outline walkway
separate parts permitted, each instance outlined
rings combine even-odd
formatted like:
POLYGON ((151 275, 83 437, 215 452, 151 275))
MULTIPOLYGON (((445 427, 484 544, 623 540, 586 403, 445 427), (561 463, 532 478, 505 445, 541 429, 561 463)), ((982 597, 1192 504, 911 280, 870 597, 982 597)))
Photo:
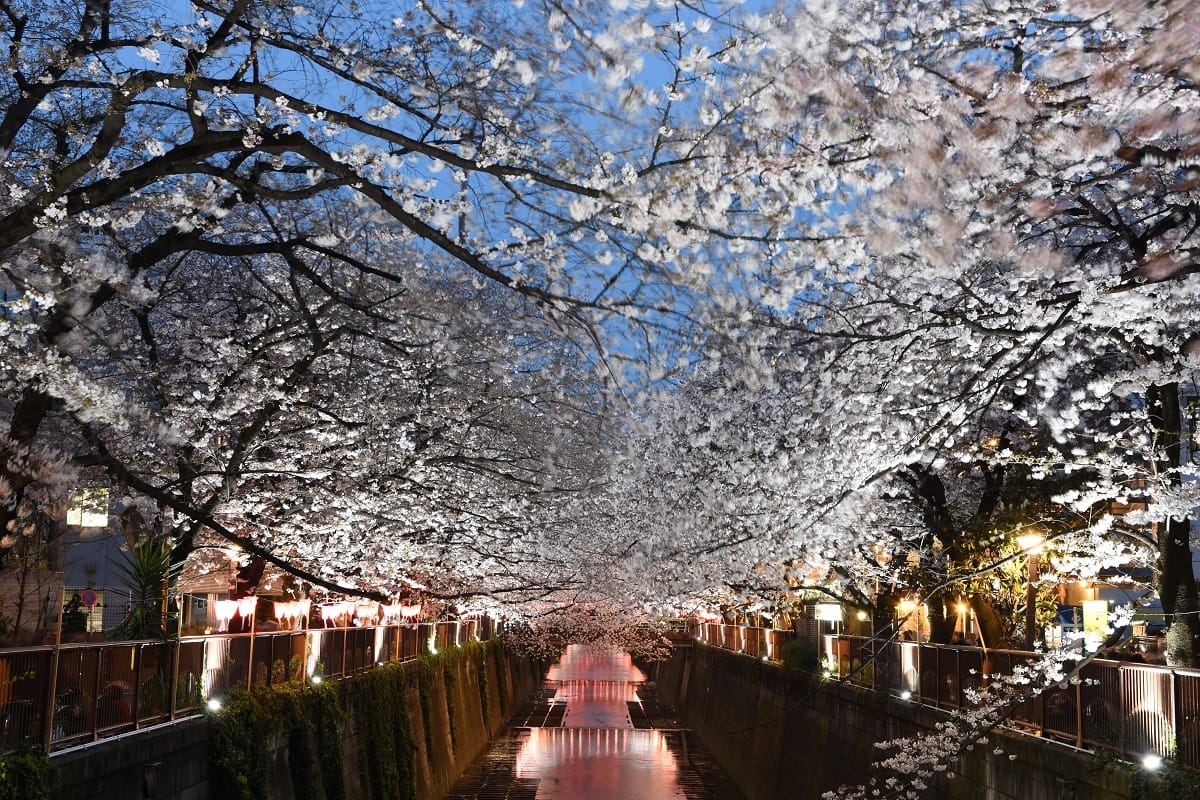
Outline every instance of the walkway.
POLYGON ((671 708, 660 702, 654 687, 624 653, 600 652, 573 645, 549 672, 543 688, 514 719, 506 734, 468 771, 446 800, 739 800, 739 796, 690 731, 682 727, 671 708))

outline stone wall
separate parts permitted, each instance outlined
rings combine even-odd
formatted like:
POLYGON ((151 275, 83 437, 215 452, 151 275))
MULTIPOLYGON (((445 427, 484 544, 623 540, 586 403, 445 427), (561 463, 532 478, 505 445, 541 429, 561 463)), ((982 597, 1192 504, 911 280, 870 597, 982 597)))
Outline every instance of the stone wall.
MULTIPOLYGON (((931 731, 945 716, 941 712, 856 688, 817 681, 808 676, 788 676, 777 666, 731 652, 699 645, 675 650, 672 660, 659 666, 655 676, 661 693, 680 709, 681 715, 745 795, 746 800, 810 800, 838 786, 863 784, 873 762, 881 756, 875 742, 931 731)), ((957 800, 1117 800, 1179 797, 1168 789, 1148 783, 1135 767, 1105 760, 1056 742, 1008 731, 992 732, 987 745, 976 747, 951 767, 955 777, 935 779, 927 796, 957 800)))
MULTIPOLYGON (((513 710, 541 681, 537 666, 505 655, 503 670, 496 656, 498 649, 486 649, 487 714, 483 708, 479 669, 469 657, 453 661, 454 675, 447 681, 440 672, 427 686, 430 740, 426 741, 426 726, 421 698, 420 665, 416 662, 405 665, 405 706, 417 751, 414 755, 416 796, 424 800, 443 798, 461 774, 487 747, 513 710)), ((228 800, 212 796, 209 781, 209 738, 212 731, 206 718, 197 717, 104 740, 52 755, 59 777, 57 800, 211 800, 228 800)), ((365 710, 349 707, 340 730, 345 797, 362 800, 372 797, 366 781, 367 727, 356 720, 365 710)), ((288 734, 277 733, 267 737, 269 796, 263 800, 296 800, 298 795, 326 800, 320 780, 297 793, 289 763, 288 734)), ((308 746, 317 747, 314 737, 308 746)))
POLYGON ((166 797, 175 800, 209 800, 207 777, 208 727, 204 718, 190 718, 170 724, 109 738, 90 745, 74 748, 55 754, 52 759, 58 775, 58 799, 63 800, 159 800, 166 797))

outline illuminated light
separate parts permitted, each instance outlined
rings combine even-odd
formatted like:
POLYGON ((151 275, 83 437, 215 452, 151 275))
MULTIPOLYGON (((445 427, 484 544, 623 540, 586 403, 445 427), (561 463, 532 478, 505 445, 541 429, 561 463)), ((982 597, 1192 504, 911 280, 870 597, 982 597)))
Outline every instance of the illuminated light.
POLYGON ((305 674, 311 677, 316 674, 321 646, 321 641, 323 637, 323 632, 319 631, 310 631, 308 635, 307 654, 305 668, 305 674))
POLYGON ((910 690, 905 690, 900 693, 900 698, 906 701, 911 700, 912 694, 910 690))
POLYGON ((254 616, 256 612, 258 600, 257 596, 250 596, 237 601, 238 612, 242 617, 247 619, 254 616))
POLYGON ((1162 767, 1163 762, 1162 758, 1156 754, 1146 754, 1141 761, 1144 768, 1151 771, 1157 770, 1162 767))
POLYGON ((109 493, 107 487, 88 487, 79 489, 72 493, 66 517, 66 524, 81 527, 104 527, 108 525, 109 509, 109 493))
POLYGON ((355 605, 353 614, 357 622, 364 625, 372 623, 379 617, 380 611, 380 603, 371 602, 369 603, 359 603, 355 605))
POLYGON ((421 615, 422 607, 421 602, 410 604, 401 604, 401 608, 400 613, 403 618, 409 620, 413 620, 417 618, 421 615))
POLYGON ((215 713, 220 711, 223 705, 219 698, 210 698, 206 704, 206 708, 211 712, 215 713))
POLYGON ((234 600, 218 600, 213 603, 214 613, 218 622, 218 632, 224 632, 228 629, 228 624, 238 612, 238 601, 234 600))
POLYGON ((295 629, 303 621, 307 619, 311 610, 311 600, 307 599, 293 601, 277 601, 273 603, 275 616, 278 621, 289 629, 295 629))
POLYGON ((912 612, 916 607, 916 603, 909 599, 904 599, 899 602, 897 606, 898 612, 906 614, 912 612))
POLYGON ((1093 632, 1106 635, 1110 627, 1108 618, 1109 606, 1107 600, 1086 600, 1081 603, 1084 632, 1093 632))
POLYGON ((858 610, 856 614, 856 618, 860 621, 866 621, 869 617, 868 611, 862 610, 858 610))
POLYGON ((326 627, 345 627, 354 612, 355 608, 354 604, 349 602, 339 602, 337 603, 325 604, 321 606, 321 616, 323 623, 326 627))
POLYGON ((1039 533, 1031 532, 1017 536, 1017 541, 1022 551, 1032 556, 1040 554, 1043 550, 1045 543, 1045 538, 1039 533))
POLYGON ((311 677, 311 682, 315 685, 319 685, 323 680, 321 675, 316 675, 316 674, 311 677))
POLYGON ((843 620, 843 612, 840 604, 832 603, 821 603, 816 605, 816 618, 823 621, 840 622, 843 620))
POLYGON ((968 608, 965 603, 958 603, 956 606, 957 613, 961 615, 967 613, 968 608))
POLYGON ((431 632, 428 643, 428 647, 431 654, 435 655, 439 652, 436 646, 436 627, 434 632, 431 632))

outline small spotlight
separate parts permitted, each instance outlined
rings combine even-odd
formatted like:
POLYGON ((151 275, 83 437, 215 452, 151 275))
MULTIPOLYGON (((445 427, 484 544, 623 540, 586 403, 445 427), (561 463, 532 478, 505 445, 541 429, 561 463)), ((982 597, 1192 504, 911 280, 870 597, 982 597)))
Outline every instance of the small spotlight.
POLYGON ((905 690, 900 693, 900 698, 906 701, 911 700, 912 694, 910 690, 905 690))
POLYGON ((223 705, 220 699, 216 698, 212 698, 207 701, 206 706, 209 711, 214 713, 219 711, 222 709, 223 705))
POLYGON ((311 679, 313 684, 320 684, 322 681, 322 677, 319 675, 313 675, 311 679))
POLYGON ((1152 771, 1157 770, 1161 767, 1163 762, 1161 757, 1156 754, 1146 754, 1142 760, 1142 764, 1145 769, 1152 771))

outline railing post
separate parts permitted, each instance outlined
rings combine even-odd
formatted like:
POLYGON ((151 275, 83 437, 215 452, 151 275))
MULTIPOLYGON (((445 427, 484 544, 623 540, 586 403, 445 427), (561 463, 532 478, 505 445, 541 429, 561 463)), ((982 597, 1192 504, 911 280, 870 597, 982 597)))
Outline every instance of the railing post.
POLYGON ((91 717, 91 740, 95 742, 98 738, 98 721, 97 717, 98 701, 101 696, 102 687, 101 683, 102 665, 103 657, 110 652, 108 646, 102 646, 98 652, 94 673, 94 679, 93 696, 87 716, 91 717))
POLYGON ((961 648, 956 648, 955 651, 955 693, 954 702, 956 708, 962 708, 963 704, 963 674, 961 658, 962 652, 961 648))
POLYGON ((1125 722, 1127 717, 1126 704, 1126 693, 1124 685, 1123 672, 1123 667, 1119 664, 1116 670, 1117 679, 1118 711, 1117 719, 1119 724, 1119 744, 1120 752, 1123 758, 1127 757, 1126 737, 1128 726, 1125 722))
POLYGON ((915 689, 915 694, 919 701, 923 701, 923 691, 922 656, 921 658, 922 649, 919 633, 915 645, 916 684, 915 689))
POLYGON ((1075 702, 1076 710, 1075 717, 1076 729, 1075 746, 1079 749, 1083 749, 1083 740, 1084 736, 1082 690, 1083 679, 1081 670, 1076 673, 1074 686, 1075 690, 1075 702))
POLYGON ((1179 675, 1173 668, 1170 672, 1170 705, 1172 717, 1170 728, 1174 742, 1173 751, 1164 755, 1181 762, 1182 736, 1181 725, 1185 717, 1181 704, 1181 693, 1178 686, 1179 675))
POLYGON ((177 624, 172 659, 172 671, 169 689, 170 696, 168 709, 169 713, 168 718, 172 720, 176 719, 178 708, 178 685, 181 655, 181 644, 184 610, 185 605, 191 602, 184 593, 178 603, 178 611, 176 617, 177 624))
POLYGON ((248 665, 247 688, 248 690, 253 688, 254 665, 254 650, 257 612, 257 599, 254 613, 250 614, 250 634, 248 652, 248 665))
POLYGON ((346 660, 348 639, 349 637, 348 620, 347 623, 341 627, 342 639, 342 655, 340 667, 340 675, 346 675, 350 674, 347 669, 346 660))
POLYGON ((140 704, 141 680, 143 656, 145 645, 135 645, 134 656, 134 662, 133 711, 132 716, 134 720, 135 728, 140 727, 140 704))
POLYGON ((53 734, 53 725, 57 696, 57 683, 60 659, 63 617, 63 612, 66 601, 66 589, 64 580, 58 609, 55 642, 51 662, 50 678, 48 684, 47 708, 43 722, 43 743, 45 752, 49 752, 53 734))

